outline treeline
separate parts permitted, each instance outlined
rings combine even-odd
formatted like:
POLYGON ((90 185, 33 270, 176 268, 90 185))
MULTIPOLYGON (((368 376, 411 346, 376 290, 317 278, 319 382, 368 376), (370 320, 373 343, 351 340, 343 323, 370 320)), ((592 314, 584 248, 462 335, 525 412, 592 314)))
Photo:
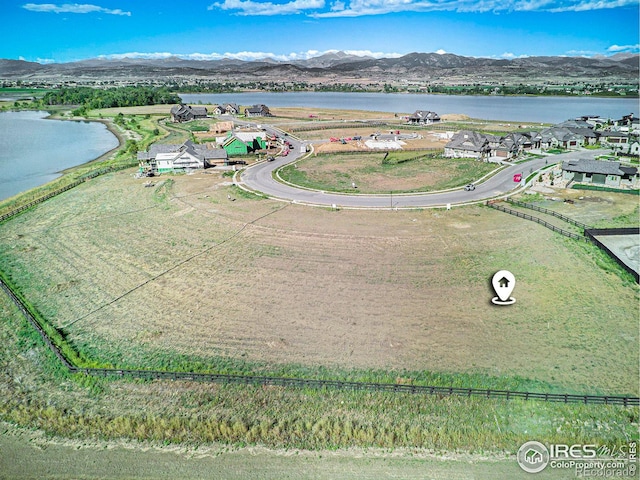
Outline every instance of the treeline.
POLYGON ((211 82, 207 81, 199 81, 194 83, 173 82, 167 85, 168 89, 174 92, 185 93, 228 93, 250 91, 281 92, 341 92, 358 93, 362 92, 375 93, 421 93, 457 95, 525 95, 548 96, 581 96, 586 95, 610 97, 638 97, 638 85, 579 84, 549 85, 506 84, 496 85, 483 84, 451 85, 427 84, 422 86, 410 85, 401 85, 375 82, 361 83, 309 83, 302 81, 281 82, 269 81, 211 82))
POLYGON ((138 106, 160 104, 171 104, 180 103, 180 97, 175 93, 164 87, 136 86, 128 86, 103 89, 84 87, 63 88, 59 90, 47 92, 39 101, 42 106, 63 105, 78 105, 87 109, 138 106))

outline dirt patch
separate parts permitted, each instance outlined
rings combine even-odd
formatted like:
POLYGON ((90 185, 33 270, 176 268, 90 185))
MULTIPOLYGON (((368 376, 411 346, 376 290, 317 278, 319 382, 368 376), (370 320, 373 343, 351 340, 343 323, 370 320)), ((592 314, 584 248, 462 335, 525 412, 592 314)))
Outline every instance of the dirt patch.
POLYGON ((55 438, 45 438, 42 434, 16 428, 8 424, 2 424, 3 434, 0 438, 0 464, 3 479, 72 478, 145 479, 193 479, 210 478, 213 470, 217 478, 232 479, 255 478, 258 471, 263 479, 374 479, 401 474, 406 479, 423 479, 425 470, 430 471, 430 478, 443 479, 473 475, 484 477, 511 479, 517 467, 514 459, 500 454, 494 456, 451 453, 444 455, 418 449, 396 449, 392 451, 372 448, 324 451, 308 451, 296 449, 274 450, 256 446, 239 448, 223 445, 201 446, 164 446, 152 443, 130 442, 77 441, 55 438))

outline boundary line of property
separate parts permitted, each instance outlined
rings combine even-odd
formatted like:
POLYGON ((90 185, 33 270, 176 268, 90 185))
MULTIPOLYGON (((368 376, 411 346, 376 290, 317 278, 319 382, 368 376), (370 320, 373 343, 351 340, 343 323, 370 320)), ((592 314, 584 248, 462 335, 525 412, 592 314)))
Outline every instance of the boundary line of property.
POLYGON ((0 223, 32 207, 60 194, 72 189, 88 180, 104 174, 113 172, 133 167, 133 165, 122 165, 118 166, 112 166, 96 170, 83 176, 71 183, 53 191, 45 195, 12 210, 0 216, 0 223))
POLYGON ((513 200, 509 198, 505 201, 514 205, 538 211, 542 213, 548 214, 556 217, 566 222, 574 225, 585 230, 592 228, 591 226, 584 224, 566 216, 552 210, 537 206, 533 204, 513 200))
POLYGON ((585 237, 587 237, 590 241, 603 250, 623 268, 632 275, 634 276, 636 282, 640 284, 640 274, 624 262, 604 244, 598 240, 596 236, 617 235, 640 235, 640 227, 632 227, 628 228, 610 228, 600 229, 586 228, 584 231, 585 237))
POLYGON ((222 374, 206 373, 128 369, 86 368, 75 366, 65 356, 59 346, 52 341, 30 310, 5 282, 0 278, 0 286, 41 337, 45 343, 69 372, 99 377, 122 377, 126 376, 141 379, 186 380, 213 383, 251 385, 273 385, 277 386, 320 389, 329 388, 345 390, 380 391, 399 393, 476 397, 495 399, 499 398, 509 400, 513 399, 536 400, 552 402, 632 406, 640 406, 640 397, 620 396, 528 392, 507 390, 433 386, 402 384, 360 382, 264 376, 222 374))
POLYGON ((566 222, 577 226, 583 230, 583 236, 564 230, 549 223, 539 218, 495 204, 491 200, 485 204, 490 207, 518 217, 533 221, 542 225, 556 232, 573 239, 592 243, 602 250, 620 266, 634 277, 636 283, 640 283, 640 274, 624 262, 613 252, 605 245, 596 238, 597 235, 625 235, 640 234, 640 227, 615 228, 595 229, 590 226, 574 220, 559 213, 532 204, 506 199, 507 203, 539 211, 556 217, 566 222))
POLYGON ((587 237, 581 236, 572 232, 567 231, 545 221, 538 217, 530 215, 495 204, 491 202, 487 202, 486 205, 497 210, 522 218, 528 220, 533 221, 540 224, 553 231, 570 238, 577 240, 588 242, 590 241, 587 237))

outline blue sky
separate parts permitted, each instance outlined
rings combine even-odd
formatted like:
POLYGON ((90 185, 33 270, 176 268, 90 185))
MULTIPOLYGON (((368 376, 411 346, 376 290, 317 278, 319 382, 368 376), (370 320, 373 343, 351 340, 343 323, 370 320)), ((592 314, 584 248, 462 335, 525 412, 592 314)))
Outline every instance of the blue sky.
POLYGON ((502 58, 541 55, 610 55, 621 52, 639 52, 639 0, 449 0, 190 0, 165 2, 161 0, 86 0, 91 3, 44 3, 2 0, 0 7, 3 24, 0 57, 42 62, 65 62, 98 57, 159 57, 177 55, 186 58, 218 59, 224 56, 249 60, 268 56, 282 60, 304 58, 338 50, 364 55, 381 56, 397 56, 413 52, 445 52, 468 56, 502 58))

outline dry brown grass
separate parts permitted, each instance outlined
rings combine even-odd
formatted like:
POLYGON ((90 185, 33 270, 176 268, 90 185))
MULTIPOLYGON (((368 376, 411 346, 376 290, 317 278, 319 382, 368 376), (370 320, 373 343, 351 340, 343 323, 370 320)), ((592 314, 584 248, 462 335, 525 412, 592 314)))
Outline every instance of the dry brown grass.
MULTIPOLYGON (((578 389, 638 392, 637 290, 611 274, 603 274, 587 252, 541 226, 481 207, 403 212, 331 211, 239 197, 217 173, 176 176, 172 189, 145 188, 127 172, 102 177, 55 198, 1 226, 0 261, 26 295, 50 321, 60 327, 80 319, 67 329, 70 339, 106 356, 116 350, 124 356, 105 360, 135 362, 140 351, 164 351, 205 357, 223 356, 253 361, 346 367, 471 372, 539 379, 578 389), (509 269, 517 276, 516 304, 508 308, 491 306, 489 281, 495 270, 509 269), (238 198, 229 202, 227 193, 238 198)), ((632 208, 625 200, 617 205, 621 214, 632 208)))

